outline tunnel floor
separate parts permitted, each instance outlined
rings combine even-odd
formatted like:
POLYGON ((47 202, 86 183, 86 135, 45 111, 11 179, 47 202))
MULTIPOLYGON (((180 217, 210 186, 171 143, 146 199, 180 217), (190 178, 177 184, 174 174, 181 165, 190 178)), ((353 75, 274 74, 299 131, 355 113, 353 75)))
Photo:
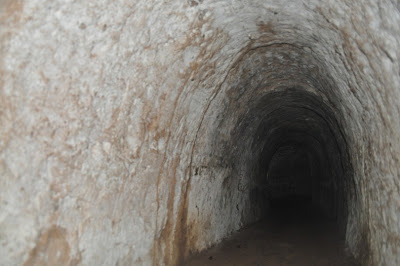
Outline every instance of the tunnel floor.
POLYGON ((353 258, 349 257, 345 251, 344 239, 341 238, 336 226, 335 222, 327 218, 312 205, 307 199, 292 197, 274 201, 267 216, 268 218, 241 230, 228 239, 212 248, 193 257, 184 264, 194 266, 199 265, 358 265, 353 258))

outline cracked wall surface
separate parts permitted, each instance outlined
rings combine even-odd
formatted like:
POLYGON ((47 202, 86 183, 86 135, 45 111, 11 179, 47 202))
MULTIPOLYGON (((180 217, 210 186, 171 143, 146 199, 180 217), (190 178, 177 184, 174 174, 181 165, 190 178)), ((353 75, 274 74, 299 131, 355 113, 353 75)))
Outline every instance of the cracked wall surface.
POLYGON ((262 216, 266 204, 262 192, 266 182, 263 178, 276 151, 288 141, 302 147, 319 168, 313 195, 324 210, 337 218, 351 253, 366 265, 400 265, 400 5, 396 0, 261 1, 227 0, 149 1, 94 1, 0 0, 0 265, 37 265, 58 263, 69 265, 170 265, 182 263, 185 258, 214 244, 262 216))

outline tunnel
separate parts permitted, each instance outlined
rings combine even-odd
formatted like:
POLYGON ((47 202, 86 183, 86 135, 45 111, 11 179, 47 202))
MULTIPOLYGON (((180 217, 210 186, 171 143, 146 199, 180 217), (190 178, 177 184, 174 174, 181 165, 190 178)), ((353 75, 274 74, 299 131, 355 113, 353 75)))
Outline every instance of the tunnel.
MULTIPOLYGON (((292 198, 294 204, 302 199, 310 200, 315 208, 336 221, 341 232, 345 234, 348 221, 348 202, 357 203, 357 191, 354 183, 353 164, 349 154, 349 140, 345 133, 346 121, 340 109, 340 95, 335 94, 339 89, 330 76, 323 61, 319 61, 307 49, 287 44, 272 44, 267 47, 257 45, 242 55, 239 62, 231 69, 225 81, 205 112, 205 118, 199 127, 199 137, 193 145, 193 158, 191 163, 194 170, 191 176, 188 208, 189 212, 188 223, 199 223, 199 213, 207 211, 201 230, 212 224, 229 223, 235 229, 235 223, 239 223, 238 227, 256 222, 261 218, 270 215, 268 211, 275 205, 285 207, 280 202, 292 198), (225 218, 213 223, 214 214, 225 218), (203 193, 209 194, 208 203, 204 203, 203 193), (212 204, 204 209, 203 204, 212 204), (194 213, 192 218, 190 212, 192 208, 194 213)), ((195 238, 191 238, 188 242, 208 246, 195 238)), ((214 230, 210 230, 212 237, 216 237, 214 230)), ((208 231, 195 233, 196 237, 208 231)))
MULTIPOLYGON (((285 89, 282 91, 266 95, 267 100, 263 104, 266 114, 262 115, 263 119, 254 138, 262 143, 256 141, 252 144, 254 148, 262 147, 255 169, 253 187, 255 195, 264 194, 261 198, 277 199, 292 196, 297 196, 311 199, 323 209, 330 217, 340 217, 343 227, 345 223, 345 208, 348 194, 352 192, 343 189, 351 189, 351 163, 347 153, 346 143, 332 111, 324 104, 322 99, 316 99, 312 94, 299 90, 285 89)), ((354 194, 354 186, 352 190, 354 194)))
POLYGON ((285 210, 296 212, 301 204, 335 224, 347 253, 362 265, 400 265, 400 221, 400 7, 398 1, 315 0, 301 1, 244 0, 100 1, 0 0, 0 265, 185 265, 191 258, 216 246, 248 227, 271 219, 275 214, 285 210))

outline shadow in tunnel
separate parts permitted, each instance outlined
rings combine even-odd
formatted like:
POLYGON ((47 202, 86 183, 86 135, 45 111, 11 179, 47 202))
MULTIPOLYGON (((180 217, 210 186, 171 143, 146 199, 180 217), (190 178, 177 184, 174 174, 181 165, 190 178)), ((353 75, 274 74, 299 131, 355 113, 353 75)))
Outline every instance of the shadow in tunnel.
MULTIPOLYGON (((252 212, 248 214, 259 218, 258 222, 243 228, 228 239, 208 250, 190 259, 186 265, 357 265, 353 258, 349 257, 346 252, 343 229, 346 223, 347 216, 345 207, 347 200, 347 171, 344 167, 347 162, 345 141, 342 137, 340 128, 333 112, 323 101, 312 94, 294 89, 290 89, 272 93, 255 109, 254 113, 264 108, 262 118, 254 138, 252 154, 258 154, 257 160, 247 160, 244 169, 250 169, 246 177, 249 185, 240 191, 247 194, 252 212)), ((243 129, 238 130, 238 136, 247 131, 247 124, 244 123, 243 129)))
POLYGON ((358 265, 356 261, 345 252, 344 240, 340 235, 335 221, 328 217, 313 204, 309 196, 290 195, 272 200, 268 214, 262 221, 244 228, 226 240, 210 249, 191 258, 185 265, 308 265, 358 265))

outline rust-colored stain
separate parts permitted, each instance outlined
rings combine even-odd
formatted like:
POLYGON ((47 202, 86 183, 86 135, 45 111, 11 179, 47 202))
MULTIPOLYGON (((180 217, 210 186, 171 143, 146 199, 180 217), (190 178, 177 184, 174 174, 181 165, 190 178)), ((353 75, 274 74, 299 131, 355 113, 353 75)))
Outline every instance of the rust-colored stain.
MULTIPOLYGON (((176 171, 180 163, 180 156, 177 156, 168 166, 167 171, 160 171, 157 183, 157 194, 158 194, 160 179, 170 177, 168 186, 170 190, 167 201, 167 219, 166 223, 160 230, 160 236, 155 241, 152 252, 153 254, 153 264, 158 265, 157 259, 163 253, 163 263, 166 265, 182 265, 187 251, 188 239, 192 238, 189 234, 187 221, 188 193, 190 189, 190 179, 185 182, 178 182, 176 175, 176 171), (177 186, 181 187, 177 206, 175 205, 177 186)), ((200 73, 213 73, 216 63, 206 64, 203 63, 211 60, 219 49, 215 49, 215 52, 209 52, 208 46, 215 46, 222 47, 222 41, 228 37, 223 35, 221 30, 214 30, 212 36, 203 36, 200 31, 194 31, 190 30, 187 32, 192 32, 183 43, 178 44, 175 49, 177 53, 182 51, 189 47, 198 47, 200 51, 196 58, 190 64, 188 71, 177 75, 181 78, 186 80, 185 85, 178 90, 180 95, 188 82, 205 78, 204 76, 199 76, 200 73)), ((155 130, 159 124, 159 118, 156 116, 149 116, 147 130, 155 130)), ((198 29, 202 28, 204 24, 210 22, 211 18, 207 19, 199 18, 191 25, 191 29, 198 29)), ((168 142, 172 133, 159 132, 166 138, 168 142)), ((174 110, 178 105, 179 96, 173 104, 174 110)), ((167 161, 165 154, 162 165, 167 161)), ((172 116, 170 123, 177 117, 172 116)), ((159 195, 156 201, 160 201, 159 195)))
POLYGON ((23 8, 23 1, 21 0, 0 0, 0 23, 2 24, 7 22, 8 21, 12 23, 18 22, 20 18, 20 14, 23 8))
MULTIPOLYGON (((23 0, 0 0, 0 103, 8 103, 0 106, 0 123, 5 124, 5 120, 11 121, 14 111, 14 106, 12 105, 3 91, 4 82, 7 76, 4 64, 5 64, 4 59, 8 52, 7 50, 8 44, 7 44, 13 33, 13 28, 18 24, 23 7, 23 0), (3 30, 3 28, 7 28, 7 30, 3 30), (11 114, 8 117, 7 113, 11 114)), ((0 134, 2 134, 3 144, 0 148, 1 149, 6 146, 12 134, 12 130, 6 130, 2 129, 4 130, 0 130, 0 134)))
POLYGON ((266 23, 262 21, 261 21, 257 23, 258 31, 260 33, 270 33, 275 34, 275 30, 274 29, 273 24, 270 20, 268 23, 266 23))
POLYGON ((23 266, 36 265, 68 265, 69 263, 70 248, 65 238, 66 236, 66 230, 60 227, 54 225, 46 231, 42 233, 36 244, 35 248, 31 251, 28 259, 23 266))
MULTIPOLYGON (((179 163, 179 157, 171 163, 171 168, 173 172, 172 174, 172 178, 169 185, 170 189, 170 195, 168 196, 167 205, 168 210, 167 217, 167 223, 161 231, 160 239, 159 241, 165 243, 165 254, 164 263, 167 265, 171 265, 176 264, 175 259, 178 257, 176 245, 176 242, 171 244, 171 237, 173 234, 174 229, 173 222, 173 217, 174 204, 176 180, 176 169, 179 163)), ((157 252, 153 255, 157 255, 158 250, 161 247, 156 247, 157 250, 153 250, 153 252, 157 252)))

